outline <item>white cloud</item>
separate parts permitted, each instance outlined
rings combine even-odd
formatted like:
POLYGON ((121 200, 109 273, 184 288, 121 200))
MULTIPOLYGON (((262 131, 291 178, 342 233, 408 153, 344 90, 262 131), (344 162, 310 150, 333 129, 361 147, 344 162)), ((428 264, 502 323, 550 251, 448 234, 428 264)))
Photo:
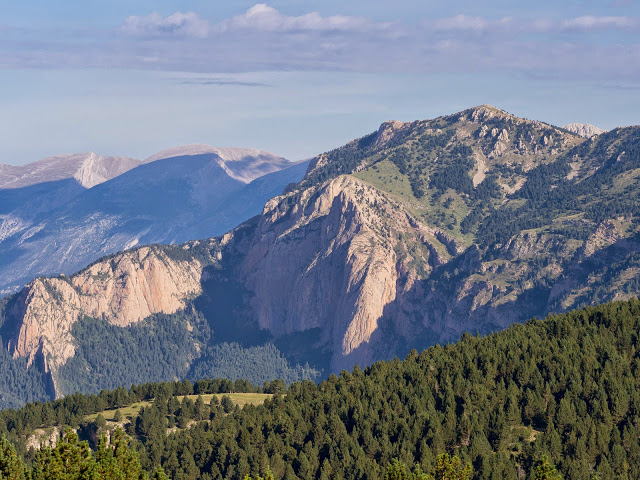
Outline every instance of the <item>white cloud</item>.
POLYGON ((177 12, 166 17, 154 12, 147 16, 131 16, 126 18, 121 28, 122 32, 128 35, 140 37, 175 36, 203 38, 207 37, 210 27, 208 22, 202 19, 196 14, 192 12, 177 12))
POLYGON ((468 16, 460 14, 453 17, 443 18, 433 22, 433 28, 437 31, 489 31, 510 26, 513 22, 512 17, 504 17, 498 20, 489 20, 482 17, 468 16))
POLYGON ((594 16, 582 16, 567 20, 561 23, 561 28, 568 30, 589 30, 612 29, 624 29, 636 27, 638 24, 636 20, 629 17, 621 16, 602 16, 598 17, 594 16))
POLYGON ((222 31, 248 30, 272 32, 317 31, 356 31, 366 29, 374 25, 366 18, 338 15, 323 17, 318 12, 313 12, 298 16, 287 16, 282 14, 276 9, 265 4, 257 4, 245 12, 245 13, 226 20, 217 25, 217 30, 222 31))
POLYGON ((82 36, 71 33, 53 43, 48 37, 38 43, 30 32, 17 31, 11 34, 0 50, 0 66, 19 66, 54 68, 58 66, 87 66, 156 69, 208 74, 267 71, 436 72, 474 72, 495 70, 570 78, 603 78, 613 74, 626 80, 640 78, 640 64, 636 60, 640 54, 639 19, 632 17, 523 18, 458 15, 421 21, 386 23, 359 16, 330 15, 324 16, 316 12, 289 15, 261 2, 239 14, 215 23, 192 12, 179 12, 166 16, 155 13, 145 16, 128 16, 115 35, 113 30, 97 32, 90 43, 82 36), (608 29, 616 42, 601 42, 585 33, 596 29, 608 29))
POLYGON ((498 34, 502 32, 511 31, 555 33, 573 31, 611 30, 630 29, 639 26, 639 22, 634 18, 622 16, 583 16, 562 20, 555 20, 548 18, 541 18, 529 20, 517 20, 512 17, 506 17, 496 20, 489 19, 484 17, 470 16, 461 14, 451 17, 442 18, 434 21, 423 22, 424 27, 431 27, 434 31, 445 32, 484 32, 498 34))

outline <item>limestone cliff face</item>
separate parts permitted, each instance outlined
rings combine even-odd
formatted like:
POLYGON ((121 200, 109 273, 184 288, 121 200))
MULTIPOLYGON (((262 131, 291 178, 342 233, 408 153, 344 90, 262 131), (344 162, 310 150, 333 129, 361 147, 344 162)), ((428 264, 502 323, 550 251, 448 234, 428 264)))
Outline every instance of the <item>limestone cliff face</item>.
POLYGON ((15 357, 27 357, 30 365, 38 353, 43 355, 46 369, 52 373, 55 384, 55 372, 75 353, 73 337, 70 333, 74 323, 83 316, 101 319, 118 326, 126 326, 137 322, 155 313, 172 313, 185 307, 185 299, 197 295, 201 290, 202 264, 195 259, 188 262, 174 260, 159 247, 143 247, 98 262, 72 277, 38 278, 22 290, 9 314, 20 323, 17 333, 9 343, 15 357))
POLYGON ((550 232, 522 231, 491 252, 474 245, 464 250, 442 231, 411 215, 405 204, 365 182, 349 175, 338 177, 319 186, 277 197, 268 203, 251 234, 238 241, 229 236, 226 240, 241 256, 235 275, 250 293, 251 307, 261 329, 268 329, 275 337, 316 328, 321 330, 316 344, 329 348, 333 372, 358 364, 365 365, 396 351, 398 344, 423 348, 435 342, 455 341, 463 332, 485 332, 504 328, 515 322, 592 303, 598 289, 604 300, 628 298, 626 285, 633 277, 636 263, 624 260, 640 247, 624 236, 616 222, 608 220, 591 227, 593 232, 581 240, 550 232))
POLYGON ((251 306, 261 328, 267 329, 276 336, 316 328, 322 329, 321 343, 329 346, 332 352, 332 369, 337 370, 357 363, 368 364, 375 360, 372 349, 367 347, 387 309, 416 277, 414 263, 427 271, 447 257, 446 249, 437 238, 440 232, 423 227, 399 204, 391 200, 380 191, 351 176, 341 176, 320 187, 275 198, 267 204, 253 236, 238 248, 246 253, 237 273, 252 294, 251 306), (406 245, 411 245, 412 253, 408 253, 406 245))

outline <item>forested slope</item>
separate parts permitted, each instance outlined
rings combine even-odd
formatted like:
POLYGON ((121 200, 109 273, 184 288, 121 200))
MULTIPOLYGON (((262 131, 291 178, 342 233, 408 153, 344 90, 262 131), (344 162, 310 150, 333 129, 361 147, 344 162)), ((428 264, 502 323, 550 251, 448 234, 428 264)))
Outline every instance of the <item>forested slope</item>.
MULTIPOLYGON (((633 479, 640 470, 640 354, 637 348, 640 332, 640 301, 632 299, 531 321, 485 337, 464 336, 457 344, 432 347, 420 353, 413 351, 404 361, 379 362, 364 370, 345 371, 317 385, 308 381, 293 383, 286 392, 261 406, 233 409, 214 403, 206 409, 191 402, 177 402, 172 395, 225 389, 222 383, 166 384, 100 394, 107 401, 156 397, 127 428, 137 441, 142 466, 150 472, 161 465, 171 478, 243 478, 245 474, 265 474, 268 465, 276 478, 299 479, 319 478, 382 479, 387 465, 396 457, 408 465, 421 464, 424 470, 433 472, 438 454, 454 454, 473 465, 473 478, 532 478, 536 463, 546 455, 567 478, 633 479), (170 424, 189 428, 167 429, 170 424)), ((34 427, 45 423, 43 412, 79 425, 83 416, 98 408, 97 398, 78 395, 50 404, 32 404, 20 410, 0 413, 0 430, 20 444, 34 427)), ((80 428, 90 431, 92 423, 80 428)))

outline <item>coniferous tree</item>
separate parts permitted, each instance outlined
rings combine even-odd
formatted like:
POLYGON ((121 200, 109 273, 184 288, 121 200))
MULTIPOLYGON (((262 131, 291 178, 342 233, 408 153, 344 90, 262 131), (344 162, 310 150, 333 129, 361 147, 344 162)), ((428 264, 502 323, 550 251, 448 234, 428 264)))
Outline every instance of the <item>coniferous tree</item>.
POLYGON ((535 470, 535 480, 562 480, 562 476, 557 473, 555 466, 551 464, 548 460, 546 456, 543 456, 535 470))
POLYGON ((4 436, 0 440, 0 479, 5 480, 25 480, 25 472, 23 463, 20 457, 18 456, 14 447, 4 436))

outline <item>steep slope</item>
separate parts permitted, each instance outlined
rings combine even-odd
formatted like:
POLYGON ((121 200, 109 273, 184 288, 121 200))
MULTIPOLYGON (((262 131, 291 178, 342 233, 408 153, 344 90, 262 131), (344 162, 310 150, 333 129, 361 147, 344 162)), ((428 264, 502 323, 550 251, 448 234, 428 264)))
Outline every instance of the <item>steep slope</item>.
POLYGON ((188 247, 144 247, 95 263, 72 277, 40 278, 33 281, 10 301, 5 314, 8 319, 18 319, 19 323, 8 323, 3 326, 9 349, 15 358, 26 357, 29 365, 39 356, 46 372, 50 373, 56 393, 57 370, 74 354, 75 348, 71 330, 74 324, 83 317, 98 318, 111 324, 125 326, 135 323, 155 313, 173 313, 185 307, 187 298, 200 294, 203 269, 210 261, 205 256, 203 262, 188 254, 188 261, 179 259, 183 249, 188 247))
POLYGON ((303 191, 276 198, 268 203, 251 236, 233 246, 241 260, 232 273, 251 294, 251 309, 259 326, 278 337, 301 331, 319 329, 321 333, 316 342, 332 351, 331 370, 339 370, 356 362, 368 364, 385 354, 384 348, 362 349, 362 345, 373 344, 372 336, 378 332, 387 307, 395 301, 399 290, 409 287, 416 278, 416 268, 425 274, 450 257, 447 247, 455 249, 453 240, 441 231, 418 224, 402 205, 389 199, 380 191, 353 177, 340 176, 316 189, 303 191), (409 245, 410 253, 402 250, 409 245))
MULTIPOLYGON (((219 238, 200 244, 206 258, 215 259, 215 267, 207 269, 195 298, 186 295, 182 315, 205 318, 213 333, 208 346, 224 341, 245 342, 245 346, 272 342, 295 363, 309 363, 334 371, 405 353, 412 349, 457 339, 464 331, 489 332, 525 319, 578 306, 639 295, 640 259, 640 126, 618 129, 587 139, 541 122, 520 119, 494 107, 480 106, 447 117, 407 123, 386 122, 378 131, 312 159, 304 179, 265 204, 262 214, 219 238)), ((7 324, 15 325, 13 340, 26 320, 18 311, 7 324)), ((184 250, 182 268, 192 264, 190 251, 184 250)), ((30 345, 39 345, 37 333, 30 345)))
MULTIPOLYGON (((81 154, 61 155, 50 157, 22 166, 4 165, 0 167, 0 243, 14 234, 32 235, 40 229, 37 219, 65 205, 83 191, 105 181, 115 177, 141 164, 139 160, 121 157, 103 157, 90 152, 81 154)), ((0 281, 0 292, 4 282, 0 281)))
POLYGON ((257 150, 241 149, 221 149, 200 145, 177 148, 162 152, 146 160, 138 167, 85 190, 75 178, 14 189, 0 189, 0 246, 0 290, 10 291, 28 282, 38 275, 63 273, 69 274, 101 256, 140 244, 159 243, 179 243, 190 239, 208 237, 222 233, 260 212, 265 201, 281 192, 288 183, 297 182, 304 174, 304 165, 295 165, 278 156, 257 150), (257 189, 253 183, 261 178, 263 188, 257 189))
POLYGON ((387 122, 375 133, 314 159, 306 176, 297 189, 268 203, 254 231, 244 235, 233 254, 240 266, 232 274, 249 291, 251 310, 258 324, 278 338, 304 331, 313 332, 315 345, 330 351, 333 371, 440 342, 452 341, 465 331, 488 332, 532 316, 608 300, 629 298, 640 293, 637 277, 640 257, 639 190, 633 180, 640 172, 640 131, 632 126, 587 141, 546 124, 519 119, 492 107, 482 106, 447 117, 411 123, 387 122))

